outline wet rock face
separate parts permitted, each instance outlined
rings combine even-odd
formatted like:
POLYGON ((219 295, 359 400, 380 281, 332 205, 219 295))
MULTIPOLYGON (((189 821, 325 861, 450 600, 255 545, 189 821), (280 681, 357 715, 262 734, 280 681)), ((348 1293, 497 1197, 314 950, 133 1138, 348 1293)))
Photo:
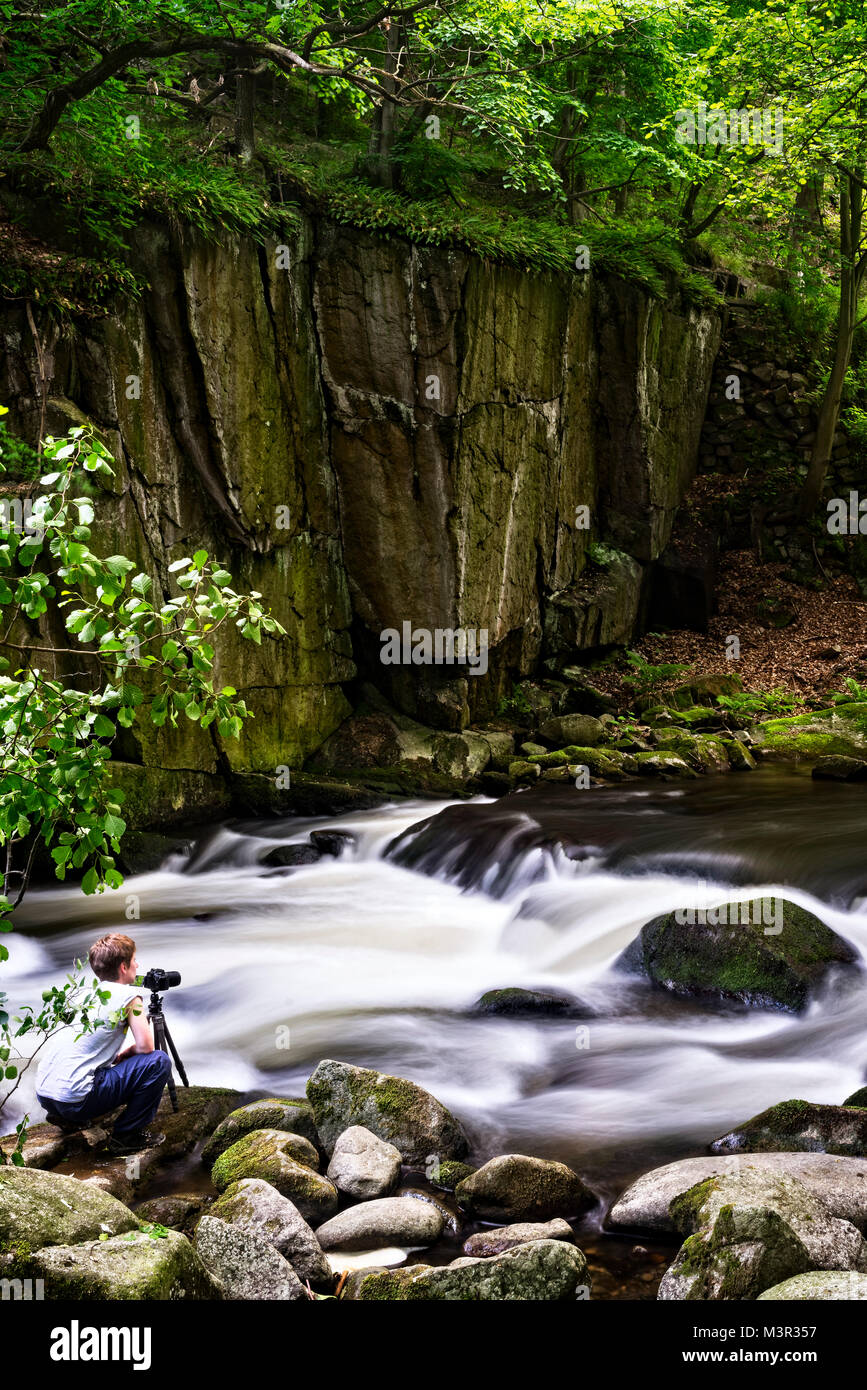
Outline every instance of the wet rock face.
MULTIPOLYGON (((168 566, 194 542, 229 566, 240 587, 258 590, 288 634, 259 648, 226 633, 219 661, 256 717, 223 752, 233 775, 273 774, 280 765, 299 767, 350 714, 344 687, 363 668, 400 711, 436 728, 457 731, 493 710, 507 685, 537 666, 544 642, 591 645, 632 636, 644 569, 663 549, 692 469, 719 331, 716 318, 656 302, 626 283, 527 273, 434 248, 421 248, 302 218, 285 269, 272 254, 232 238, 207 243, 191 231, 145 224, 136 231, 135 260, 151 288, 114 318, 84 325, 57 347, 46 428, 58 434, 85 415, 100 426, 117 461, 115 478, 97 508, 99 541, 130 556, 153 577, 155 595, 171 593, 168 566), (465 668, 384 666, 379 659, 381 632, 406 620, 425 628, 487 630, 490 670, 473 677, 465 668), (586 505, 620 551, 615 567, 581 588, 589 530, 575 525, 577 507, 586 505), (132 377, 142 389, 129 397, 124 387, 132 377)), ((226 806, 225 768, 212 738, 191 725, 130 731, 124 773, 135 823, 159 825, 226 806)), ((15 428, 32 438, 40 415, 27 348, 10 355, 5 392, 15 428)), ((27 324, 12 311, 10 342, 30 343, 27 324)), ((41 622, 39 641, 64 643, 41 622)))

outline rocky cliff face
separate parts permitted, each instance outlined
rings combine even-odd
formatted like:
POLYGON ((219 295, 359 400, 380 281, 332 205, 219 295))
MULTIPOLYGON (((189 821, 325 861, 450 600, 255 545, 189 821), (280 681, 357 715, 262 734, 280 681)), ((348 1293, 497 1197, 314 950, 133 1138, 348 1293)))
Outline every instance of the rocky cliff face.
MULTIPOLYGON (((167 594, 171 561, 202 546, 228 566, 240 587, 259 589, 288 634, 258 649, 229 635, 221 648, 221 678, 234 684, 255 712, 240 744, 225 745, 194 727, 139 734, 119 751, 141 771, 131 778, 152 817, 221 807, 230 772, 299 768, 350 713, 355 680, 365 676, 401 711, 437 728, 458 729, 493 712, 502 692, 543 658, 630 639, 637 625, 648 567, 666 545, 680 499, 692 475, 719 333, 715 317, 650 300, 637 289, 596 275, 529 275, 456 253, 373 239, 358 231, 302 219, 288 244, 264 249, 233 239, 210 244, 191 232, 144 225, 136 234, 135 255, 152 288, 113 319, 81 321, 54 349, 45 426, 58 434, 84 414, 101 428, 117 462, 115 486, 97 508, 97 523, 110 547, 132 555, 167 594), (414 627, 486 629, 490 651, 487 675, 460 679, 461 668, 380 664, 380 633, 409 621, 414 627), (611 547, 602 565, 586 563, 590 537, 611 547)), ((0 386, 18 430, 35 439, 42 405, 31 333, 19 309, 4 313, 0 386)))

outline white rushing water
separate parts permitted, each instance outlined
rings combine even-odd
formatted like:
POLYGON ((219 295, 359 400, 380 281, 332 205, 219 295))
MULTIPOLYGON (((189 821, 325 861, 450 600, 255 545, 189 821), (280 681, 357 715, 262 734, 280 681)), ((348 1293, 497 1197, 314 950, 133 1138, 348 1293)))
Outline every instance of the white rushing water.
MULTIPOLYGON (((692 1152, 766 1106, 791 1097, 838 1103, 861 1083, 867 1052, 862 1036, 867 987, 860 986, 817 1003, 800 1019, 773 1012, 708 1010, 670 999, 611 972, 612 962, 652 916, 675 909, 755 896, 757 889, 697 888, 696 882, 671 876, 628 877, 534 850, 515 863, 508 892, 497 899, 398 867, 382 857, 393 836, 442 807, 412 802, 331 819, 269 825, 269 838, 220 830, 195 873, 184 873, 181 858, 99 897, 84 898, 76 887, 33 893, 22 930, 5 938, 11 954, 3 979, 13 1005, 33 1000, 105 931, 122 930, 136 937, 140 966, 181 970, 183 986, 166 994, 167 1019, 191 1081, 297 1096, 319 1058, 333 1057, 409 1077, 428 1088, 459 1115, 483 1153, 514 1150, 636 1170, 655 1152, 692 1152), (483 991, 504 986, 553 987, 575 993, 600 1012, 587 1022, 472 1017, 467 1011, 483 991), (352 830, 358 843, 341 855, 285 874, 264 870, 257 861, 277 843, 305 843, 311 829, 323 826, 352 830)), ((867 913, 834 910, 805 892, 787 887, 785 896, 804 905, 867 955, 867 913)), ((14 1115, 41 1116, 29 1077, 14 1115)), ((755 885, 773 895, 777 884, 755 885)))

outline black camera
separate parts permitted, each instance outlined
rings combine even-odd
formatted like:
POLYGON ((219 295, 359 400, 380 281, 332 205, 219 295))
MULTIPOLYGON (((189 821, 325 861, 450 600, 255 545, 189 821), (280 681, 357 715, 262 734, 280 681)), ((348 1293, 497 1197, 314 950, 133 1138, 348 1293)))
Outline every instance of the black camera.
POLYGON ((181 976, 179 971, 167 971, 160 969, 151 969, 143 978, 141 982, 144 987, 153 992, 161 992, 181 984, 181 976))

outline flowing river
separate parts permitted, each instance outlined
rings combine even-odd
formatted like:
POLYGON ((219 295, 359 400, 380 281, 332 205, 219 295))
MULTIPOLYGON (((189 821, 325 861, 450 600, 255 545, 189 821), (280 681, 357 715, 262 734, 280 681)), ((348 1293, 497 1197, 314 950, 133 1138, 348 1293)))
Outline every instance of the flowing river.
MULTIPOLYGON (((191 1082, 297 1096, 319 1058, 332 1057, 408 1077, 429 1089, 462 1119, 479 1159, 511 1150, 570 1162, 603 1196, 620 1190, 630 1176, 668 1159, 703 1152, 709 1141, 770 1104, 790 1098, 839 1103, 865 1079, 867 974, 830 989, 801 1016, 680 1001, 610 969, 647 920, 672 909, 785 891, 867 955, 867 877, 862 830, 864 788, 816 783, 803 774, 768 769, 683 785, 638 785, 583 791, 552 783, 497 801, 459 802, 438 822, 389 849, 398 836, 443 810, 444 803, 410 802, 329 819, 233 824, 202 839, 191 860, 174 855, 159 871, 128 879, 120 891, 85 899, 74 886, 35 890, 19 914, 4 978, 13 1004, 33 999, 105 930, 125 930, 137 938, 140 966, 181 970, 183 986, 166 994, 166 1015, 191 1082), (596 1012, 586 1021, 472 1016, 472 1003, 486 990, 509 986, 568 989, 596 1012), (305 843, 312 828, 346 828, 356 839, 340 856, 282 872, 258 862, 275 844, 305 843)), ((20 1098, 34 1116, 32 1089, 20 1098)))

